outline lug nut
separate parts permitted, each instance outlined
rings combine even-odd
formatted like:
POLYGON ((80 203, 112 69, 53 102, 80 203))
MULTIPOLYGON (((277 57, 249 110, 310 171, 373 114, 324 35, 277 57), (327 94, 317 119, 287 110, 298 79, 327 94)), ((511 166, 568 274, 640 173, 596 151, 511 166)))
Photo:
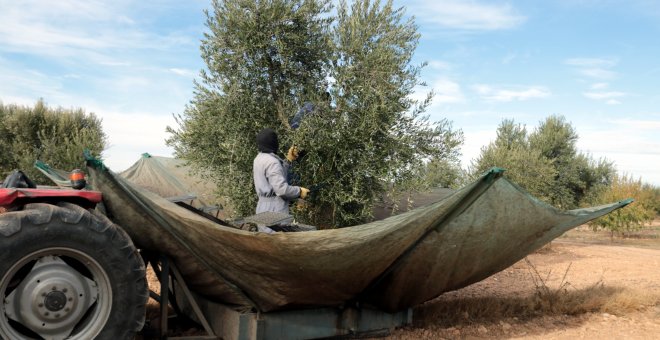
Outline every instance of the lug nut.
POLYGON ((62 292, 66 293, 68 290, 67 288, 63 288, 62 292))

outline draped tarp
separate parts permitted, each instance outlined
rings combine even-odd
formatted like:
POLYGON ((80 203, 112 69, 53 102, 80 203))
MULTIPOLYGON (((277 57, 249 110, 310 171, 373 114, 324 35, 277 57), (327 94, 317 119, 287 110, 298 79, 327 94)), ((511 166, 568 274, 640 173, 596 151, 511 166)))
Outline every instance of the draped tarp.
POLYGON ((216 301, 266 311, 288 308, 334 306, 357 301, 367 302, 388 311, 400 310, 429 300, 445 292, 463 287, 483 279, 509 266, 570 229, 628 204, 629 200, 587 209, 560 211, 532 197, 501 176, 503 170, 495 169, 441 201, 383 220, 346 228, 303 232, 270 234, 245 231, 219 225, 147 191, 136 187, 104 168, 100 162, 89 160, 88 170, 94 188, 103 192, 105 207, 112 219, 126 230, 139 247, 164 253, 173 259, 192 289, 216 301))
POLYGON ((215 186, 210 182, 203 180, 201 176, 193 175, 192 170, 183 160, 175 158, 150 155, 149 153, 144 153, 133 165, 119 174, 122 177, 126 179, 131 183, 155 193, 165 198, 180 197, 188 195, 196 198, 191 202, 194 207, 199 208, 222 207, 224 202, 215 195, 215 186))
POLYGON ((70 172, 65 171, 63 170, 55 169, 51 167, 47 164, 37 159, 34 164, 35 168, 37 168, 43 174, 55 183, 58 187, 67 188, 71 188, 72 186, 71 182, 69 178, 70 172))

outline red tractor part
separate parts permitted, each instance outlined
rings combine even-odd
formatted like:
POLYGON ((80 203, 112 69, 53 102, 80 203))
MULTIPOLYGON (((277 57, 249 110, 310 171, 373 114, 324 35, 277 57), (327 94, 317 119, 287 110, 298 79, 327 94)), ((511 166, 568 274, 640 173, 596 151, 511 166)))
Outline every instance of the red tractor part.
POLYGON ((101 192, 95 191, 52 189, 30 188, 0 188, 0 206, 5 207, 20 206, 28 203, 43 202, 57 202, 66 201, 74 203, 80 203, 80 205, 90 208, 92 208, 103 199, 101 192))
POLYGON ((127 233, 94 208, 103 199, 99 191, 38 188, 22 173, 16 172, 7 178, 0 189, 0 302, 0 339, 65 339, 78 340, 101 339, 133 339, 137 331, 144 327, 145 307, 148 296, 144 262, 127 233))

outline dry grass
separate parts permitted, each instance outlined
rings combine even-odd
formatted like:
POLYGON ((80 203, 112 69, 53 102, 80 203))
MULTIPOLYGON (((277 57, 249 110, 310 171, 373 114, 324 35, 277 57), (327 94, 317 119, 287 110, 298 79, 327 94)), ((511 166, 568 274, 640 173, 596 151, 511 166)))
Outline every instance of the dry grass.
MULTIPOLYGON (((147 268, 147 280, 149 287, 149 289, 157 294, 160 294, 160 285, 157 277, 150 264, 147 268)), ((157 301, 150 297, 147 303, 147 317, 146 315, 147 320, 157 319, 160 314, 160 305, 157 301)))
POLYGON ((607 286, 600 280, 585 288, 575 289, 568 280, 570 269, 570 264, 563 275, 559 285, 552 287, 548 286, 551 276, 550 272, 545 275, 541 275, 533 264, 527 260, 531 279, 534 283, 535 289, 525 296, 498 297, 494 296, 472 297, 464 297, 456 296, 447 298, 442 296, 438 299, 415 308, 415 327, 450 327, 475 324, 496 323, 504 319, 518 319, 523 320, 548 316, 575 315, 587 313, 606 313, 619 316, 631 312, 643 310, 649 307, 660 305, 660 294, 623 287, 607 286))

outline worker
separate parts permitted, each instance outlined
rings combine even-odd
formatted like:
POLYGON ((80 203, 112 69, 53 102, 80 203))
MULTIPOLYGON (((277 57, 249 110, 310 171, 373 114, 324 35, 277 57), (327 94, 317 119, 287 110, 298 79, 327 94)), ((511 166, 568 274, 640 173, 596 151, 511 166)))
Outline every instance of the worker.
POLYGON ((282 160, 277 154, 279 146, 277 134, 271 128, 265 128, 257 134, 257 145, 259 153, 255 158, 253 164, 253 173, 254 183, 258 198, 256 214, 269 211, 274 212, 289 213, 289 203, 298 198, 305 198, 310 191, 303 187, 290 185, 287 181, 287 175, 289 164, 297 157, 297 153, 294 147, 290 148, 287 154, 287 161, 282 160))

